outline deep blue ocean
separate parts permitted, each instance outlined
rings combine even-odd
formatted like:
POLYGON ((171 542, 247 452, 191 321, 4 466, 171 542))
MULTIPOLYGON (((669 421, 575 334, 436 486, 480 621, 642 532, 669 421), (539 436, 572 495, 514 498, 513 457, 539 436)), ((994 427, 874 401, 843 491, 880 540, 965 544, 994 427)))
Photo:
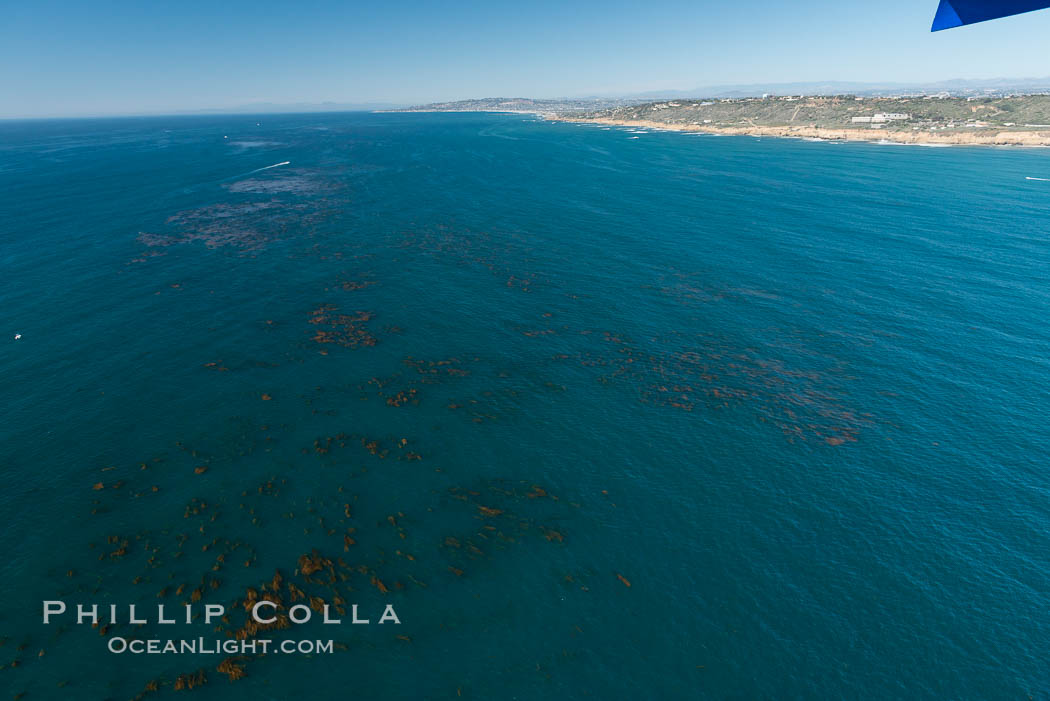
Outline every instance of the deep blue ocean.
POLYGON ((1050 699, 1050 181, 1050 151, 913 147, 659 133, 546 122, 524 115, 354 113, 0 122, 0 603, 1 698, 50 699, 1050 699), (110 654, 108 639, 225 638, 243 628, 244 602, 264 596, 358 608, 372 626, 305 624, 259 637, 336 641, 334 653, 261 655, 233 661, 235 682, 218 669, 226 655, 110 654), (225 604, 228 622, 79 627, 70 613, 43 626, 42 600, 131 605, 155 619, 156 605, 225 604), (388 602, 402 623, 376 624, 388 602))

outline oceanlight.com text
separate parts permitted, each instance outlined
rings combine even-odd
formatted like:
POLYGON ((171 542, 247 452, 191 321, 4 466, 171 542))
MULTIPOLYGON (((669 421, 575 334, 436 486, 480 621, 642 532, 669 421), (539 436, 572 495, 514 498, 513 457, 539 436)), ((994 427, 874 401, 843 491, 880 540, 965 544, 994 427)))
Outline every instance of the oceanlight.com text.
POLYGON ((334 652, 334 640, 283 640, 277 641, 270 639, 242 640, 224 640, 199 638, 175 640, 171 639, 127 639, 119 636, 108 639, 107 647, 110 652, 116 654, 212 654, 235 655, 296 654, 330 654, 334 652))

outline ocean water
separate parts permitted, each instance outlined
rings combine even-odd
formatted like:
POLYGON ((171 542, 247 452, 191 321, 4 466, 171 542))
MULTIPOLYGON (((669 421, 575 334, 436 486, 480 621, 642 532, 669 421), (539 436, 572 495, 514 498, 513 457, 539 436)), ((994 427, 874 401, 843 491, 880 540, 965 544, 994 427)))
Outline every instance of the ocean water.
POLYGON ((631 132, 488 114, 318 114, 0 123, 0 517, 0 690, 31 699, 231 698, 508 699, 1050 699, 1050 410, 1050 186, 1050 156, 1044 150, 949 149, 631 132), (112 655, 107 639, 224 638, 242 626, 244 599, 270 591, 288 605, 297 590, 336 606, 356 603, 372 626, 308 624, 265 634, 275 639, 335 640, 333 654, 274 654, 235 661, 245 676, 233 682, 217 668, 226 655, 112 655), (226 604, 228 624, 78 626, 70 615, 42 626, 41 600, 128 605, 226 604), (200 670, 207 684, 175 692, 179 677, 200 670), (376 624, 386 602, 394 605, 401 625, 376 624))

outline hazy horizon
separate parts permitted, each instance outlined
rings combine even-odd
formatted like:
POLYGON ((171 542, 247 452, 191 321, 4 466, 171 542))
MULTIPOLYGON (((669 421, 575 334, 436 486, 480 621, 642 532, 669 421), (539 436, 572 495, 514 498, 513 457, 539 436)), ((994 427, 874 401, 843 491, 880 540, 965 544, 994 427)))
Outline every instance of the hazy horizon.
POLYGON ((1010 77, 987 79, 952 78, 924 83, 902 83, 882 82, 862 83, 854 81, 808 81, 788 83, 759 83, 735 85, 704 86, 693 89, 673 89, 628 93, 560 95, 528 95, 514 94, 470 95, 436 99, 395 102, 345 102, 334 100, 324 100, 316 102, 260 102, 211 106, 194 109, 174 108, 153 110, 88 113, 26 115, 0 115, 0 120, 190 116, 253 114, 276 114, 386 110, 472 100, 498 99, 567 100, 600 100, 623 99, 646 100, 698 98, 751 95, 756 96, 767 92, 772 95, 791 95, 880 94, 889 93, 895 89, 947 89, 949 83, 954 90, 1006 89, 1026 83, 1040 86, 1038 92, 1050 90, 1050 76, 1043 78, 1018 78, 1010 77), (820 86, 835 86, 839 91, 816 90, 820 86), (808 91, 798 91, 802 87, 813 87, 808 91))
POLYGON ((920 84, 1017 76, 1050 76, 1050 57, 1043 48, 1050 29, 1050 12, 1039 12, 934 34, 928 31, 937 3, 890 0, 877 6, 820 0, 787 7, 764 0, 745 0, 730 7, 662 0, 639 10, 622 3, 580 2, 570 8, 549 1, 520 6, 457 2, 399 2, 382 8, 317 0, 295 6, 237 1, 220 7, 195 2, 158 10, 116 0, 103 13, 63 0, 11 6, 0 32, 0 57, 11 69, 0 78, 0 117, 13 118, 168 114, 207 111, 241 111, 252 105, 380 104, 386 106, 498 96, 553 98, 696 91, 706 86, 842 82, 920 84))

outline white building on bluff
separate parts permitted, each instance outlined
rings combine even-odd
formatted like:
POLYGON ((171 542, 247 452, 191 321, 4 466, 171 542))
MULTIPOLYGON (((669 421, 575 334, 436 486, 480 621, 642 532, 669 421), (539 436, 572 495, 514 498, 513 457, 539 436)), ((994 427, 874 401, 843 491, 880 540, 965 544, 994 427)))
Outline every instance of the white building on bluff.
POLYGON ((911 118, 910 114, 902 113, 877 113, 871 116, 852 117, 852 123, 883 123, 891 121, 905 121, 911 118))

